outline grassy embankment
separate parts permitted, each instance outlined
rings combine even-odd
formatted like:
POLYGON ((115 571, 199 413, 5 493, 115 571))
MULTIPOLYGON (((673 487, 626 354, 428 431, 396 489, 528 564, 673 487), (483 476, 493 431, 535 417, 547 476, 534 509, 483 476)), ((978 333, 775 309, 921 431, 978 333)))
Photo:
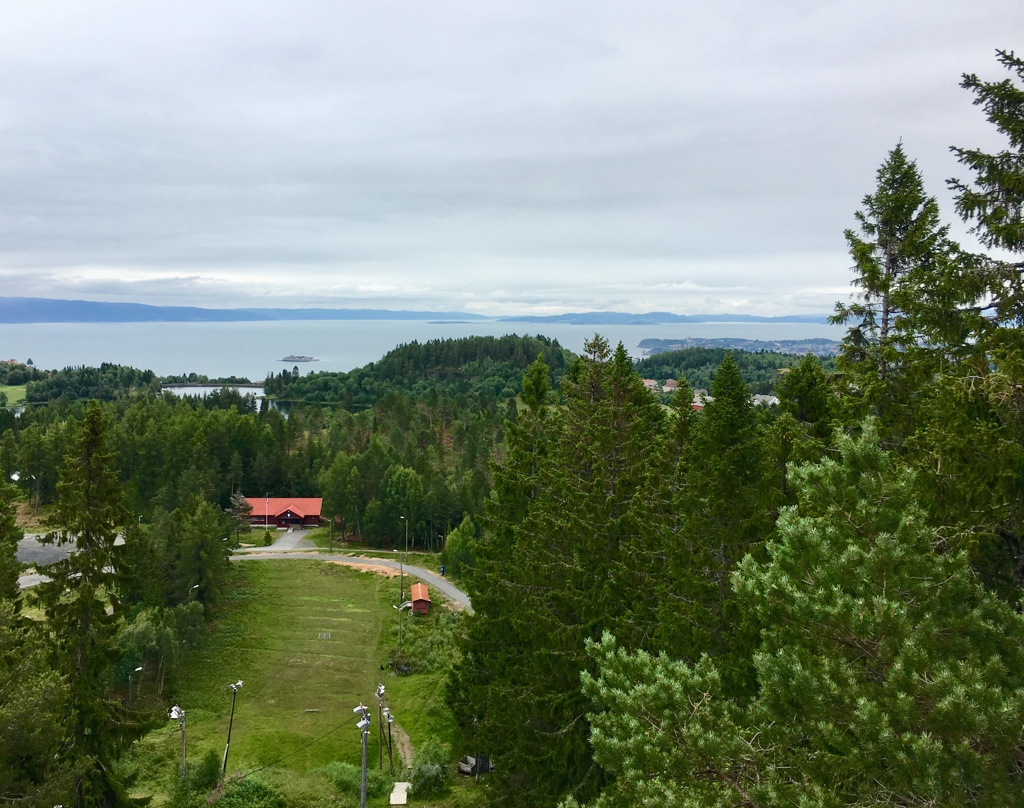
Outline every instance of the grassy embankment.
MULTIPOLYGON (((397 645, 397 580, 324 562, 298 560, 290 561, 246 561, 235 564, 233 589, 203 647, 190 654, 183 680, 174 694, 164 693, 163 701, 175 700, 187 711, 188 761, 195 762, 210 750, 223 755, 231 701, 228 683, 244 680, 237 700, 228 767, 229 775, 249 772, 281 793, 289 806, 356 805, 359 798, 339 793, 315 770, 333 761, 360 763, 360 739, 351 708, 361 703, 374 707, 369 757, 375 767, 378 757, 375 688, 379 681, 386 685, 388 701, 397 719, 396 739, 407 734, 414 748, 431 738, 450 743, 455 728, 441 697, 442 673, 451 655, 450 631, 455 617, 437 601, 431 616, 404 619, 404 657, 427 669, 400 677, 380 668, 397 645)), ((181 739, 174 721, 137 743, 135 765, 144 775, 137 784, 137 794, 154 794, 154 805, 162 804, 175 775, 181 739)), ((472 782, 458 782, 447 799, 414 803, 456 807, 478 804, 481 797, 472 782)), ((370 800, 371 805, 388 805, 387 796, 370 800)), ((396 760, 396 775, 404 776, 402 763, 396 760)), ((156 695, 144 693, 145 698, 157 701, 156 695)))
POLYGON ((6 394, 8 406, 15 406, 23 403, 26 395, 26 385, 17 385, 13 386, 5 385, 0 385, 0 393, 6 394))
MULTIPOLYGON (((337 553, 354 557, 359 556, 384 559, 398 562, 400 555, 404 557, 401 549, 389 550, 370 548, 352 541, 342 542, 337 533, 331 538, 328 528, 318 528, 303 532, 303 537, 313 543, 319 550, 326 551, 330 549, 337 553)), ((441 552, 429 552, 410 549, 407 563, 424 568, 438 574, 440 573, 441 559, 441 552)))

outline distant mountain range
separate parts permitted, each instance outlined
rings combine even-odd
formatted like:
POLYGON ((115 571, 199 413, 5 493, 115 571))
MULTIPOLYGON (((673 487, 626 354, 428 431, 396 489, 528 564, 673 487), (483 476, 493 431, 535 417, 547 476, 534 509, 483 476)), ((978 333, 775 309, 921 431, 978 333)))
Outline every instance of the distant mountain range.
POLYGON ((524 323, 540 324, 551 323, 593 325, 643 325, 693 323, 798 323, 821 324, 827 322, 827 315, 793 315, 777 317, 764 317, 742 314, 705 314, 681 315, 664 312, 635 313, 613 312, 590 312, 540 316, 528 315, 492 318, 464 312, 415 311, 372 309, 330 309, 320 308, 298 309, 264 308, 216 309, 138 304, 18 297, 0 297, 0 323, 11 324, 48 323, 200 322, 304 321, 315 320, 407 320, 524 323))

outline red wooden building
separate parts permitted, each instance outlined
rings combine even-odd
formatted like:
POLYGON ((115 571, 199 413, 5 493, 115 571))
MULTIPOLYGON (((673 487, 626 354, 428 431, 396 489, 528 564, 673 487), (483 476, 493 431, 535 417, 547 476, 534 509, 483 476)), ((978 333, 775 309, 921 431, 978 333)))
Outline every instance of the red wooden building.
POLYGON ((293 527, 319 527, 322 507, 322 498, 254 498, 246 497, 247 502, 253 508, 249 516, 251 525, 282 528, 293 527))
POLYGON ((411 586, 412 613, 419 614, 428 614, 430 605, 430 599, 427 585, 422 583, 416 583, 411 586))

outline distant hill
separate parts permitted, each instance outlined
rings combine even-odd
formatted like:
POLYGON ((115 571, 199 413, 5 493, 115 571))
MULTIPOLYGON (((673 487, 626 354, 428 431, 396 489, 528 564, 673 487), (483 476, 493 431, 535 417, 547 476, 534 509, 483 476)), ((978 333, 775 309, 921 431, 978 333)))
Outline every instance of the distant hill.
POLYGON ((132 303, 117 303, 18 297, 0 298, 0 323, 16 324, 25 323, 204 322, 280 321, 291 320, 459 320, 478 321, 490 319, 478 315, 461 312, 396 311, 373 309, 290 309, 270 308, 214 309, 190 307, 156 306, 132 303))
POLYGON ((827 315, 791 315, 770 317, 742 314, 698 314, 684 315, 665 312, 630 313, 626 312, 587 312, 540 316, 522 315, 494 318, 463 312, 317 308, 295 309, 271 308, 204 308, 21 297, 0 297, 0 323, 114 323, 137 322, 207 322, 387 320, 595 325, 648 325, 694 323, 794 323, 823 324, 827 322, 827 315))
POLYGON ((499 322, 554 323, 589 325, 648 325, 686 323, 793 323, 824 324, 828 322, 828 315, 789 315, 773 317, 741 314, 704 314, 682 315, 665 312, 631 313, 622 312, 586 312, 539 316, 526 315, 497 318, 499 322))

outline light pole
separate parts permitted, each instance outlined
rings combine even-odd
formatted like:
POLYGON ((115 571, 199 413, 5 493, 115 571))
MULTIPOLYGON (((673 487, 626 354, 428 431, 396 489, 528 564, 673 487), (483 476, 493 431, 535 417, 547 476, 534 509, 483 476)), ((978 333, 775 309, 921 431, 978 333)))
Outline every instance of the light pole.
POLYGON ((379 769, 383 769, 383 699, 385 691, 385 686, 380 682, 375 692, 378 700, 378 739, 379 761, 379 769))
POLYGON ((390 775, 395 776, 392 750, 392 734, 391 725, 393 722, 394 718, 389 708, 384 708, 384 715, 386 719, 388 727, 388 745, 389 757, 390 775))
POLYGON ((169 718, 172 720, 178 720, 181 734, 181 750, 180 773, 180 779, 184 780, 186 776, 186 740, 185 717, 185 711, 176 704, 170 709, 169 718))
POLYGON ((128 706, 130 710, 132 701, 132 677, 134 673, 138 673, 142 671, 144 667, 140 666, 134 669, 134 671, 130 672, 128 676, 128 706))
POLYGON ((227 739, 222 766, 222 783, 226 776, 226 772, 231 734, 233 723, 233 717, 238 690, 243 686, 243 681, 238 679, 238 682, 228 686, 232 693, 232 702, 227 739))
POLYGON ((361 776, 360 808, 366 808, 367 786, 367 748, 369 729, 371 722, 369 711, 366 707, 361 704, 352 710, 361 716, 356 726, 361 732, 362 759, 361 776))

